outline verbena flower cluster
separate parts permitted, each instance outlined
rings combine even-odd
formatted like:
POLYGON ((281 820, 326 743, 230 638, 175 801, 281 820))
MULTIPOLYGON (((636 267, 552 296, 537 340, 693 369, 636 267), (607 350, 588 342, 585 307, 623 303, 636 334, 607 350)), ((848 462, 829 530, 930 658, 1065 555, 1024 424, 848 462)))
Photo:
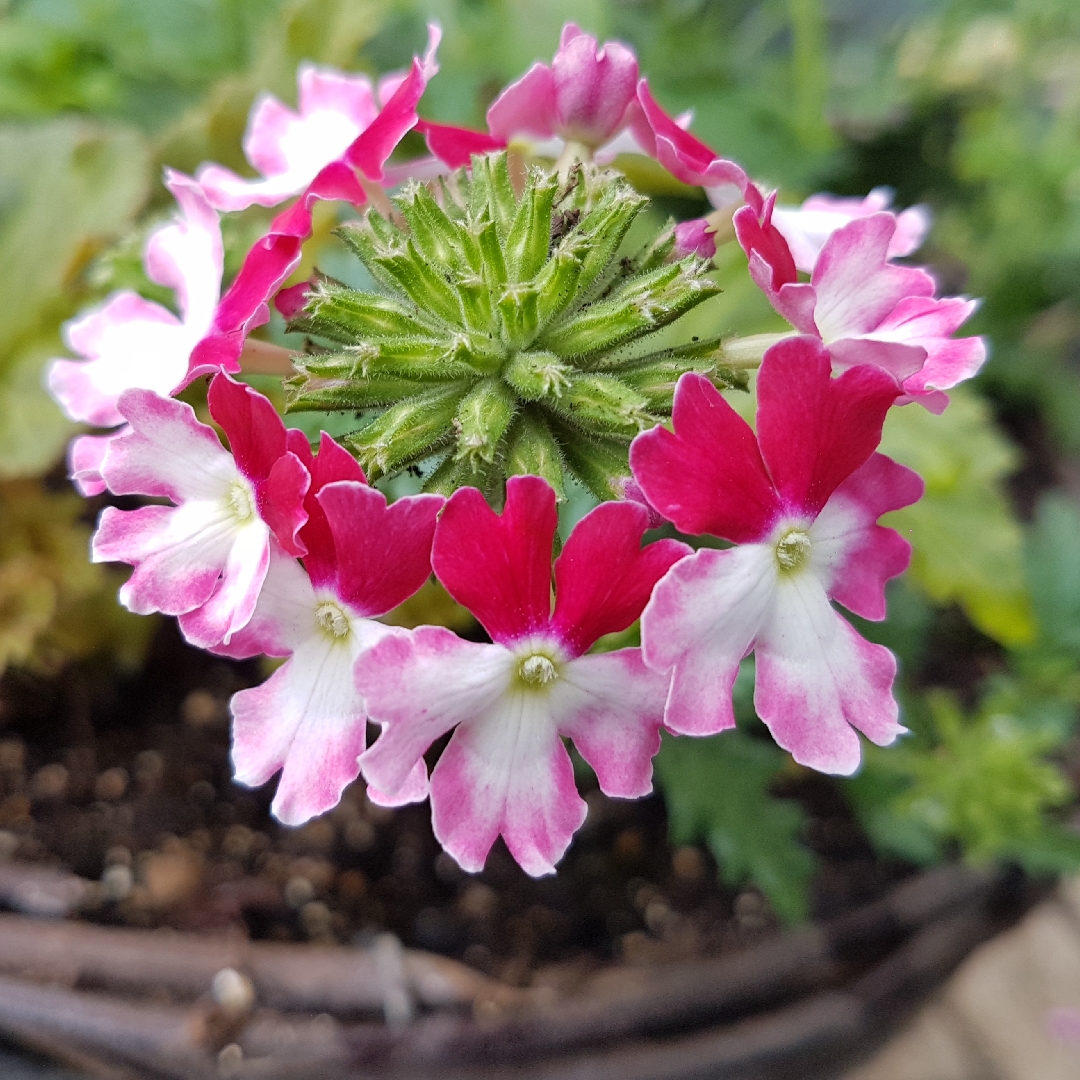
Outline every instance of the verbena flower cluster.
POLYGON ((391 806, 430 798, 435 836, 464 869, 479 870, 499 835, 528 874, 551 873, 586 816, 565 740, 569 739, 610 796, 648 794, 661 731, 696 737, 733 728, 732 688, 741 660, 756 654, 755 708, 777 742, 805 767, 849 775, 860 763, 859 732, 881 746, 900 735, 892 653, 865 640, 834 604, 872 621, 885 618, 885 583, 908 565, 909 543, 877 519, 921 498, 920 477, 877 451, 887 411, 897 406, 945 409, 948 389, 977 372, 986 354, 980 338, 953 338, 975 301, 937 295, 932 275, 906 263, 929 225, 922 209, 891 213, 887 191, 786 207, 659 107, 630 50, 567 26, 551 65, 538 63, 494 100, 484 132, 420 121, 416 109, 436 68, 437 28, 409 71, 380 80, 304 66, 299 73, 299 112, 268 96, 256 103, 243 146, 258 180, 205 164, 194 177, 166 173, 179 212, 147 242, 148 278, 175 290, 180 316, 126 291, 68 325, 67 342, 80 359, 53 362, 48 385, 71 418, 110 432, 81 436, 70 448, 71 476, 83 491, 157 499, 134 510, 104 509, 93 543, 93 558, 134 567, 119 597, 131 611, 175 615, 187 640, 222 655, 285 657, 266 683, 233 696, 233 762, 238 782, 259 786, 281 771, 272 810, 291 825, 328 810, 361 773, 372 801, 391 806), (264 397, 236 379, 249 332, 269 320, 271 303, 314 339, 285 386, 290 409, 337 410, 366 420, 340 444, 324 433, 316 449, 264 397), (683 314, 718 291, 710 273, 718 229, 734 230, 755 281, 791 330, 734 341, 673 338, 683 314), (681 183, 703 187, 717 211, 629 241, 646 202, 611 165, 624 152, 649 155, 681 183), (364 210, 339 231, 380 289, 369 293, 323 277, 285 287, 299 264, 317 200, 338 200, 364 210), (432 576, 480 622, 490 641, 466 640, 444 627, 395 628, 380 620, 432 576), (220 213, 287 202, 222 296, 220 213), (601 500, 559 544, 557 506, 573 481, 601 500), (209 374, 208 409, 229 447, 176 394, 209 374), (422 476, 419 493, 389 501, 371 482, 410 469, 422 476), (754 427, 723 397, 757 369, 754 427), (387 164, 403 136, 417 128, 431 152, 418 161, 387 164), (640 620, 640 647, 589 651, 640 620), (451 735, 429 774, 430 749, 451 735), (382 730, 368 748, 368 722, 382 730))

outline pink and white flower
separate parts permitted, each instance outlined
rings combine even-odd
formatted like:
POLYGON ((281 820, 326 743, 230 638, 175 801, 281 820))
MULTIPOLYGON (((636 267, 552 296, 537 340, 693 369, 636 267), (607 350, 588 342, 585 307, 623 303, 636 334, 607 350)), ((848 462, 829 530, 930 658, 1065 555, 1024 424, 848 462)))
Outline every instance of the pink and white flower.
MULTIPOLYGON (((116 403, 123 391, 141 387, 167 397, 185 383, 191 350, 210 328, 219 298, 223 263, 222 241, 218 217, 194 180, 180 173, 166 169, 165 184, 177 200, 180 212, 173 222, 152 232, 145 247, 144 264, 149 280, 175 290, 181 316, 130 291, 116 292, 104 305, 79 317, 64 328, 67 344, 82 360, 56 359, 49 366, 46 379, 52 395, 71 419, 99 427, 115 427, 123 422, 116 403)), ((99 467, 110 437, 88 436, 74 440, 69 453, 72 477, 85 494, 99 494, 104 488, 99 467)))
MULTIPOLYGON (((303 242, 311 235, 313 206, 319 200, 335 200, 363 206, 367 198, 359 177, 378 183, 387 179, 386 162, 403 137, 418 121, 416 107, 429 82, 439 69, 434 57, 442 34, 435 24, 429 26, 428 48, 423 58, 415 57, 410 71, 398 81, 379 114, 331 161, 318 154, 319 166, 309 181, 299 186, 300 195, 296 202, 276 216, 267 233, 254 245, 217 308, 210 329, 193 350, 186 377, 188 382, 200 375, 222 370, 231 374, 240 371, 239 360, 247 334, 270 319, 269 301, 300 263, 303 242)), ((290 184, 306 169, 299 154, 295 172, 289 172, 290 184)), ((278 159, 267 149, 266 162, 278 159)), ((199 175, 206 180, 208 166, 204 166, 199 175)), ((392 84, 382 87, 388 93, 392 84)))
MULTIPOLYGON (((213 651, 236 657, 264 654, 290 657, 263 685, 237 693, 232 697, 234 779, 250 787, 260 786, 282 771, 271 810, 283 823, 296 826, 336 805, 344 788, 359 776, 359 756, 365 750, 367 717, 352 674, 357 657, 390 630, 374 619, 402 603, 422 586, 431 573, 431 545, 442 496, 424 495, 402 498, 392 504, 367 482, 357 461, 324 432, 317 457, 312 457, 306 438, 290 432, 290 444, 310 469, 311 485, 304 502, 309 518, 298 536, 306 549, 303 566, 273 543, 267 576, 250 622, 228 644, 213 651)), ((427 795, 427 773, 420 761, 394 799, 370 791, 372 799, 389 806, 422 799, 427 795)))
POLYGON ((897 665, 889 650, 864 640, 830 604, 830 598, 869 620, 885 618, 884 582, 906 569, 911 548, 896 532, 875 524, 880 514, 910 504, 922 495, 922 482, 916 474, 876 452, 886 412, 898 394, 895 382, 882 370, 862 365, 831 378, 829 354, 816 340, 804 337, 781 342, 767 351, 758 376, 757 436, 704 376, 685 374, 676 388, 672 431, 660 426, 635 438, 630 461, 638 484, 654 507, 684 532, 717 536, 738 545, 726 550, 703 549, 679 563, 659 582, 642 617, 642 650, 647 665, 672 676, 664 723, 675 733, 709 735, 735 726, 731 689, 743 656, 756 652, 755 708, 776 739, 800 763, 829 773, 850 774, 861 759, 857 729, 878 745, 890 744, 903 730, 891 689, 897 665))
POLYGON ((853 220, 830 234, 814 264, 810 282, 799 282, 796 263, 786 240, 773 221, 775 193, 755 207, 753 200, 736 212, 733 219, 737 236, 749 258, 750 274, 780 314, 792 324, 797 333, 813 335, 825 342, 837 371, 861 364, 873 364, 890 373, 902 387, 908 400, 917 400, 933 412, 942 412, 949 400, 943 391, 976 374, 986 357, 985 343, 978 337, 954 339, 950 336, 974 311, 978 302, 961 297, 935 298, 936 285, 932 277, 922 268, 898 266, 888 261, 898 228, 898 218, 889 212, 877 212, 853 220))
POLYGON ((297 72, 299 112, 293 111, 272 95, 262 94, 253 108, 243 142, 244 155, 264 179, 248 180, 217 164, 203 164, 196 175, 212 205, 223 211, 238 211, 252 205, 273 206, 303 191, 323 167, 342 157, 360 134, 368 129, 405 79, 405 72, 385 75, 375 87, 366 75, 353 75, 304 63, 297 72))
POLYGON ((604 503, 579 522, 554 565, 555 603, 551 601, 551 551, 557 523, 555 494, 545 480, 529 476, 509 479, 504 513, 495 515, 478 490, 463 487, 451 496, 436 528, 432 560, 436 575, 452 596, 474 613, 491 636, 493 644, 471 643, 438 626, 391 633, 359 657, 355 674, 370 715, 384 730, 360 761, 367 782, 390 795, 402 789, 434 740, 455 729, 430 778, 433 830, 445 849, 468 871, 479 871, 499 834, 519 863, 532 876, 551 873, 586 814, 562 737, 569 737, 594 769, 604 793, 631 798, 649 793, 668 679, 646 667, 637 648, 584 656, 598 637, 627 628, 639 616, 657 579, 689 549, 670 539, 640 547, 649 517, 644 507, 630 502, 604 503))
POLYGON ((225 451, 213 429, 198 422, 190 405, 140 389, 125 391, 117 409, 131 430, 111 441, 100 470, 111 492, 170 499, 176 506, 152 505, 129 511, 106 507, 91 543, 94 562, 127 562, 136 568, 120 591, 120 600, 131 612, 176 614, 187 639, 204 648, 224 642, 249 622, 268 569, 272 536, 291 555, 305 553, 298 534, 307 517, 302 501, 311 477, 299 457, 287 449, 285 428, 269 400, 221 374, 213 380, 208 395, 211 414, 228 436, 233 453, 225 451))
POLYGON ((579 143, 595 153, 627 127, 627 112, 634 101, 639 68, 633 51, 618 42, 607 42, 599 48, 596 38, 569 22, 563 28, 559 46, 550 66, 536 62, 525 75, 502 91, 486 113, 490 134, 505 144, 522 138, 536 142, 535 153, 557 157, 567 142, 579 143))
MULTIPOLYGON (((772 223, 787 243, 797 270, 811 274, 818 257, 827 240, 837 230, 851 221, 890 209, 893 194, 887 187, 874 188, 864 199, 839 197, 823 193, 811 196, 798 207, 776 205, 772 211, 772 223)), ((904 210, 896 215, 896 229, 890 241, 887 254, 888 259, 905 257, 912 254, 922 243, 931 225, 931 215, 926 207, 919 205, 904 210)), ((722 205, 712 189, 707 193, 716 204, 722 205)))

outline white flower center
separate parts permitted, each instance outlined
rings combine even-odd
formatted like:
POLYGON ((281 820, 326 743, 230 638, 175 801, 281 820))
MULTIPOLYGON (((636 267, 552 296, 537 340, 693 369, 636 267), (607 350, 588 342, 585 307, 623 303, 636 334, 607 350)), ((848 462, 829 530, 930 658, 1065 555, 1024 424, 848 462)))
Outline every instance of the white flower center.
POLYGON ((531 687, 543 687, 559 678, 558 672, 553 662, 548 656, 538 653, 534 653, 523 658, 518 665, 518 675, 521 680, 531 687))
POLYGON ((230 511, 238 522, 244 524, 254 519, 256 515, 256 506, 253 492, 246 482, 238 479, 231 484, 226 497, 226 501, 230 511))
POLYGON ((324 633, 336 640, 348 637, 351 631, 351 621, 340 605, 332 601, 324 601, 317 607, 315 615, 317 624, 324 633))
POLYGON ((783 535, 776 544, 775 549, 776 562, 781 570, 790 573, 794 572, 802 568, 808 561, 810 557, 812 546, 809 535, 803 529, 792 529, 783 535))

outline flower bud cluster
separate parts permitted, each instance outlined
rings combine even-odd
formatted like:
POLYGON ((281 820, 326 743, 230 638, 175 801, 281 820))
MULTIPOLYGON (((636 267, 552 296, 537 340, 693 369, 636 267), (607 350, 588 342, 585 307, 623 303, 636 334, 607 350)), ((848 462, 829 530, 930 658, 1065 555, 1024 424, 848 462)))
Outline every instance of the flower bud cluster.
POLYGON ((476 486, 499 501, 507 475, 542 475, 561 496, 568 471, 602 498, 614 498, 628 472, 628 445, 634 436, 669 415, 676 381, 687 370, 707 375, 719 386, 737 385, 738 375, 717 362, 718 339, 665 350, 651 345, 651 337, 719 290, 708 274, 710 263, 693 255, 669 262, 671 235, 628 256, 623 254, 625 235, 648 202, 619 175, 580 163, 565 178, 531 167, 516 192, 505 152, 475 158, 471 168, 446 176, 435 189, 413 182, 392 200, 400 221, 389 220, 373 210, 337 231, 383 290, 381 294, 361 292, 325 279, 314 282, 302 313, 291 325, 335 346, 296 359, 300 373, 286 384, 289 410, 385 411, 344 440, 373 479, 429 460, 425 489, 448 494, 464 485, 476 486))

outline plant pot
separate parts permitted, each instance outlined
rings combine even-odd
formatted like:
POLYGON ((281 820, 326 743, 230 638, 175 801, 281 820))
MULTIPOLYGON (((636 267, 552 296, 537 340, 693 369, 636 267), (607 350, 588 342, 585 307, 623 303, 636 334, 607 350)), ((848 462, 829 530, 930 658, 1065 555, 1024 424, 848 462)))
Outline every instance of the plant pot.
POLYGON ((912 876, 877 901, 830 922, 785 932, 735 954, 654 968, 608 967, 565 994, 507 987, 449 959, 403 948, 388 934, 365 948, 250 943, 237 936, 118 929, 0 915, 0 1031, 31 1048, 51 1054, 96 1076, 195 1079, 221 1077, 281 1080, 426 1080, 436 1069, 441 1080, 775 1080, 833 1077, 880 1044, 974 947, 1014 922, 1047 888, 1014 871, 981 872, 961 867, 945 867, 912 876), (169 1004, 147 1004, 149 991, 170 993, 169 1004), (242 976, 213 979, 225 967, 242 976))

